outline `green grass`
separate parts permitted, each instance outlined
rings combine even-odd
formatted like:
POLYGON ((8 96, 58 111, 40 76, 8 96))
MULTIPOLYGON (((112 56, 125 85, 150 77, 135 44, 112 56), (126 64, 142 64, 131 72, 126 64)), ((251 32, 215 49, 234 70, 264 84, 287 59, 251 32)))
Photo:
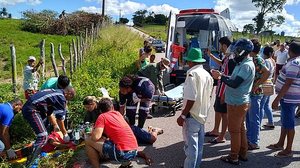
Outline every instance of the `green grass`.
MULTIPOLYGON (((0 76, 0 80, 11 78, 11 63, 10 44, 12 43, 15 45, 17 58, 17 75, 22 77, 22 70, 27 61, 28 56, 33 55, 37 57, 37 60, 40 56, 39 44, 42 39, 46 40, 45 48, 46 58, 46 66, 49 67, 51 66, 50 55, 50 42, 54 43, 55 47, 55 54, 56 60, 60 60, 58 53, 57 48, 59 43, 63 44, 62 45, 62 51, 65 58, 69 58, 69 50, 68 45, 71 41, 74 36, 66 36, 52 35, 38 34, 26 32, 21 30, 20 25, 22 20, 8 19, 0 19, 0 76)), ((56 65, 61 65, 60 61, 56 65)))
MULTIPOLYGON (((262 44, 266 44, 268 42, 272 42, 278 39, 282 42, 288 41, 293 38, 292 37, 286 36, 272 35, 274 36, 258 36, 251 34, 236 32, 233 33, 233 38, 236 39, 243 38, 241 37, 248 38, 255 38, 253 37, 259 38, 262 44)), ((155 38, 160 38, 158 39, 166 40, 167 32, 167 27, 163 25, 145 25, 142 27, 137 27, 137 28, 146 33, 150 35, 155 38)))
POLYGON ((155 38, 160 39, 164 41, 166 41, 167 37, 167 26, 163 25, 145 25, 142 27, 136 27, 146 33, 155 38))

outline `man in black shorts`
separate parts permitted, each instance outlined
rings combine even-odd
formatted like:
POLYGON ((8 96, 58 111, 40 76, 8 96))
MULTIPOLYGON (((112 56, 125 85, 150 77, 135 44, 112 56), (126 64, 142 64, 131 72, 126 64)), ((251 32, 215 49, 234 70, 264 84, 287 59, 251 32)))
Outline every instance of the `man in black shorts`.
MULTIPOLYGON (((212 131, 208 132, 205 133, 205 136, 208 136, 217 137, 212 139, 208 142, 213 143, 222 143, 226 142, 225 135, 227 128, 227 105, 224 101, 225 97, 225 84, 219 80, 217 84, 216 98, 214 106, 215 112, 215 123, 214 128, 212 131), (221 122, 222 119, 222 129, 220 135, 219 132, 219 126, 221 122)), ((213 55, 208 52, 208 55, 216 62, 221 65, 221 72, 226 75, 231 75, 232 72, 235 66, 235 63, 232 56, 226 53, 227 48, 231 45, 231 40, 227 37, 221 37, 219 41, 220 45, 220 49, 223 55, 223 59, 221 60, 217 58, 213 55)))

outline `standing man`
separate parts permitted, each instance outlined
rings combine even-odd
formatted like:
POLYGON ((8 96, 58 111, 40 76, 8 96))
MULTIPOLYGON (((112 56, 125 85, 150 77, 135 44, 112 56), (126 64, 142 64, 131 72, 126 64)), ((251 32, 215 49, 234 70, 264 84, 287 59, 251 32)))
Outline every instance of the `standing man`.
POLYGON ((25 92, 25 98, 27 99, 32 95, 38 91, 38 85, 39 79, 37 71, 40 66, 43 63, 42 60, 39 61, 37 65, 35 65, 36 58, 33 56, 29 56, 28 60, 28 64, 25 67, 23 72, 24 76, 23 81, 23 88, 25 92))
MULTIPOLYGON (((205 136, 217 136, 217 137, 210 140, 209 142, 212 143, 222 143, 226 141, 225 136, 227 129, 228 122, 227 117, 227 105, 225 102, 225 93, 226 85, 220 80, 218 80, 215 103, 214 105, 215 113, 215 119, 214 128, 212 131, 208 132, 205 133, 205 136), (219 126, 221 122, 222 120, 222 127, 220 135, 219 133, 219 126)), ((229 38, 225 36, 225 37, 220 38, 219 42, 220 44, 220 49, 222 53, 222 56, 223 60, 221 60, 216 57, 212 54, 211 55, 209 49, 207 54, 216 62, 221 66, 220 70, 225 75, 230 76, 232 73, 235 66, 235 62, 233 59, 231 54, 226 52, 231 44, 231 42, 229 38)))
POLYGON ((151 63, 147 65, 143 68, 139 70, 137 74, 140 76, 146 77, 149 78, 154 85, 155 87, 155 93, 156 95, 160 95, 164 94, 163 76, 163 71, 168 68, 169 68, 170 62, 170 60, 166 58, 162 58, 160 62, 156 63, 151 63))
POLYGON ((261 123, 260 122, 261 111, 262 107, 261 108, 262 103, 261 103, 263 95, 262 86, 262 85, 268 78, 270 74, 269 70, 266 66, 264 59, 259 56, 259 53, 261 45, 257 39, 252 39, 251 41, 253 44, 254 48, 250 55, 252 57, 255 67, 255 76, 253 85, 250 96, 250 105, 249 110, 246 116, 247 137, 248 141, 248 149, 251 150, 259 149, 259 135, 261 123))
POLYGON ((186 156, 184 163, 184 168, 198 168, 201 163, 203 150, 204 136, 204 126, 210 107, 211 95, 213 87, 213 80, 209 73, 204 69, 202 64, 206 62, 206 60, 202 58, 202 51, 198 48, 192 48, 188 53, 188 55, 185 59, 190 68, 187 72, 186 80, 184 84, 183 99, 184 99, 183 106, 182 114, 178 117, 177 122, 178 125, 183 127, 183 138, 185 142, 184 149, 186 156))
POLYGON ((69 142, 70 138, 67 133, 67 130, 65 129, 64 120, 66 113, 65 106, 66 108, 66 100, 70 100, 74 97, 75 93, 74 88, 68 87, 63 90, 59 89, 58 90, 50 89, 46 89, 38 92, 29 98, 27 102, 24 105, 22 111, 23 116, 28 122, 34 131, 37 137, 34 146, 33 155, 29 156, 26 165, 26 167, 30 166, 38 155, 40 154, 42 147, 47 143, 48 134, 44 124, 43 125, 43 120, 47 117, 50 123, 53 127, 55 131, 61 131, 64 137, 63 138, 65 142, 69 142))
POLYGON ((126 110, 126 117, 128 118, 130 126, 131 125, 135 125, 135 119, 137 108, 138 102, 140 102, 140 105, 138 111, 139 111, 138 126, 138 127, 143 128, 145 122, 150 110, 150 106, 151 100, 155 90, 153 83, 147 78, 143 77, 140 77, 132 75, 127 75, 120 80, 119 85, 120 90, 119 92, 120 106, 120 110, 121 114, 125 115, 125 108, 126 110))
POLYGON ((276 81, 281 69, 282 69, 283 65, 286 64, 286 63, 288 59, 288 50, 286 49, 285 48, 284 44, 281 44, 279 50, 273 50, 275 51, 274 58, 276 62, 276 69, 274 81, 276 82, 276 81))
POLYGON ((11 147, 10 141, 9 128, 10 127, 15 115, 19 112, 21 111, 23 104, 21 100, 19 99, 15 99, 12 101, 4 104, 0 104, 0 124, 1 122, 0 131, 0 155, 1 157, 3 153, 1 152, 6 151, 7 155, 9 159, 13 159, 17 157, 14 151, 11 147))
POLYGON ((108 98, 102 98, 99 102, 99 108, 102 112, 97 119, 90 137, 85 140, 86 150, 87 155, 91 163, 93 168, 100 168, 100 163, 99 161, 100 157, 113 160, 123 163, 121 167, 125 168, 130 166, 130 161, 137 156, 137 152, 138 146, 137 141, 131 129, 120 112, 114 111, 113 102, 108 98), (102 138, 103 132, 109 139, 102 138))
POLYGON ((231 138, 231 150, 230 154, 226 156, 222 156, 220 159, 225 162, 230 164, 239 165, 239 160, 246 161, 247 159, 247 153, 248 147, 247 140, 244 123, 247 111, 248 111, 250 100, 250 94, 252 87, 254 79, 255 73, 255 66, 252 59, 249 55, 252 51, 254 47, 252 43, 249 39, 239 39, 230 49, 234 55, 234 59, 237 65, 235 67, 231 76, 227 76, 217 70, 213 70, 212 74, 215 79, 219 79, 227 85, 225 92, 225 101, 227 104, 228 124, 228 128, 231 138))
POLYGON ((289 51, 288 51, 290 58, 288 62, 284 65, 276 82, 276 91, 278 94, 272 104, 272 109, 278 109, 279 102, 281 106, 281 124, 282 122, 280 138, 276 144, 269 145, 268 148, 275 150, 283 150, 274 155, 277 157, 292 157, 292 147, 295 134, 295 116, 296 108, 300 102, 300 91, 299 87, 300 83, 300 42, 292 42, 289 47, 289 51), (287 137, 287 145, 284 150, 284 144, 287 137))

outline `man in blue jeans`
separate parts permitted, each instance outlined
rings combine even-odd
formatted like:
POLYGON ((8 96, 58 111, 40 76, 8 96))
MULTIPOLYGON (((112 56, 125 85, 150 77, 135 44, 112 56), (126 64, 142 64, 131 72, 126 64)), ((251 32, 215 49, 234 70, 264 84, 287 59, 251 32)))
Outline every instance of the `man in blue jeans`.
POLYGON ((10 140, 9 131, 9 127, 10 127, 15 115, 16 114, 21 111, 23 104, 21 100, 19 99, 14 99, 13 101, 2 104, 0 104, 0 125, 1 123, 0 132, 0 155, 4 154, 1 152, 6 151, 8 158, 9 159, 13 159, 17 157, 14 151, 11 147, 10 140))
POLYGON ((186 79, 184 83, 183 98, 183 107, 182 114, 178 117, 177 122, 178 125, 183 127, 183 138, 185 143, 184 148, 186 158, 184 162, 184 168, 199 168, 201 163, 203 151, 204 135, 204 127, 211 104, 210 105, 213 86, 213 80, 210 74, 204 69, 202 64, 206 62, 206 60, 202 58, 202 53, 200 49, 196 48, 192 48, 188 53, 188 56, 185 58, 190 68, 187 72, 186 79))
POLYGON ((261 108, 261 102, 263 95, 262 89, 262 85, 268 78, 270 74, 270 73, 266 66, 264 59, 259 56, 259 52, 261 47, 261 45, 257 39, 253 39, 251 40, 254 46, 254 48, 250 54, 253 60, 255 67, 255 76, 253 86, 250 95, 250 107, 248 113, 247 111, 246 120, 247 133, 248 145, 248 149, 251 150, 259 149, 259 134, 260 128, 261 122, 260 124, 261 108))

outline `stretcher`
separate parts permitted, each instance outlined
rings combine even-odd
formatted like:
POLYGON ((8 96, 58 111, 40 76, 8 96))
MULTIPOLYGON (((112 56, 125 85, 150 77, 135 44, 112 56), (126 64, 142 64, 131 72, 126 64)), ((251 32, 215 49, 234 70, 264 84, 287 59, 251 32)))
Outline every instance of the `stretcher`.
POLYGON ((176 114, 174 113, 182 107, 183 97, 183 84, 182 84, 178 86, 165 92, 165 94, 163 95, 154 95, 152 98, 152 106, 151 111, 152 113, 156 113, 161 107, 170 111, 166 116, 172 116, 176 114))

